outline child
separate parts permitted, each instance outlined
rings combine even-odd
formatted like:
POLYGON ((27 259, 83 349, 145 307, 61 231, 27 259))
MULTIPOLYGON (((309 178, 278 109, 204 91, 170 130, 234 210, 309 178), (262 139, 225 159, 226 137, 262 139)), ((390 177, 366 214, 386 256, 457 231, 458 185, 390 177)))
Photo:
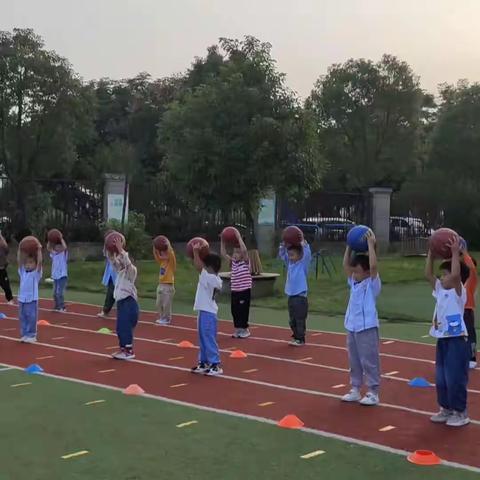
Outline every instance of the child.
POLYGON ((137 291, 135 286, 135 282, 137 275, 137 269, 132 263, 127 252, 123 248, 121 239, 117 239, 115 244, 118 254, 108 254, 111 263, 117 274, 115 284, 113 296, 117 304, 117 323, 116 330, 119 341, 120 351, 112 355, 114 359, 123 360, 130 360, 135 358, 133 347, 133 331, 138 322, 139 312, 139 308, 137 300, 137 291))
POLYGON ((68 257, 68 253, 67 246, 63 238, 62 238, 60 243, 56 244, 48 243, 47 248, 50 254, 52 261, 52 270, 51 274, 54 284, 53 289, 54 311, 61 312, 65 312, 64 292, 67 284, 68 274, 68 269, 67 265, 68 257))
POLYGON ((310 247, 306 241, 302 246, 289 246, 287 247, 283 244, 280 245, 279 256, 284 262, 287 268, 287 277, 285 287, 285 293, 288 297, 289 324, 291 328, 293 340, 288 344, 296 347, 305 345, 306 320, 308 315, 308 301, 307 297, 308 291, 308 272, 310 263, 312 257, 310 247))
POLYGON ((464 313, 464 320, 466 325, 468 336, 468 341, 471 354, 469 364, 469 369, 475 369, 477 365, 476 356, 476 340, 475 318, 474 314, 476 305, 475 296, 478 282, 478 278, 476 266, 477 266, 475 259, 471 257, 466 250, 462 252, 462 258, 465 264, 469 269, 469 276, 465 286, 467 294, 467 298, 464 313))
POLYGON ((351 249, 347 246, 343 262, 344 269, 348 277, 348 284, 350 288, 350 296, 345 318, 345 327, 347 331, 347 346, 350 366, 351 388, 350 392, 342 397, 342 401, 349 402, 359 402, 365 406, 376 406, 379 402, 380 369, 379 346, 379 325, 376 301, 381 289, 381 281, 378 273, 377 258, 375 248, 375 236, 370 229, 367 234, 368 250, 368 255, 356 254, 352 257, 351 249), (364 377, 368 389, 366 395, 362 398, 361 393, 364 377))
POLYGON ((21 343, 35 343, 37 339, 38 297, 38 286, 42 276, 42 251, 40 245, 35 255, 31 256, 25 256, 18 250, 18 270, 20 281, 18 296, 19 315, 21 334, 21 343))
POLYGON ((104 272, 102 280, 102 284, 107 288, 104 306, 101 312, 97 314, 98 317, 103 318, 108 317, 115 303, 114 294, 115 283, 117 276, 116 272, 111 263, 105 250, 103 251, 104 255, 106 259, 104 272))
POLYGON ((452 427, 459 427, 470 423, 467 413, 467 390, 470 352, 468 343, 467 332, 463 317, 467 296, 464 285, 469 275, 469 269, 465 264, 460 262, 460 247, 458 239, 453 239, 449 245, 452 251, 452 261, 445 261, 440 265, 441 275, 439 279, 433 275, 433 261, 432 252, 428 252, 425 271, 426 278, 434 289, 433 295, 436 300, 436 305, 430 335, 437 338, 436 359, 436 383, 437 399, 441 410, 430 418, 433 423, 444 423, 452 427))
POLYGON ((214 253, 210 253, 202 260, 199 255, 200 244, 194 245, 194 257, 193 262, 195 267, 200 274, 195 299, 194 310, 198 312, 198 329, 200 348, 198 365, 191 369, 192 373, 202 373, 211 376, 217 376, 224 373, 220 365, 220 356, 218 346, 216 339, 217 331, 217 319, 218 307, 215 298, 217 292, 221 290, 222 286, 222 281, 218 275, 221 267, 221 257, 214 253))
POLYGON ((8 261, 8 255, 9 251, 7 242, 0 231, 0 287, 4 290, 6 300, 9 305, 14 305, 13 296, 11 289, 8 275, 7 271, 8 261))
POLYGON ((221 245, 221 254, 231 265, 231 277, 230 281, 231 287, 231 311, 235 330, 232 336, 234 338, 247 338, 250 336, 249 325, 249 314, 251 298, 252 278, 248 254, 246 246, 238 231, 236 231, 239 246, 234 248, 232 257, 227 254, 225 245, 222 238, 221 245))
POLYGON ((173 249, 169 243, 166 251, 159 252, 154 246, 153 251, 153 255, 160 267, 159 280, 159 284, 157 288, 156 304, 159 313, 159 317, 156 321, 157 324, 162 325, 168 325, 171 323, 173 298, 175 294, 175 289, 174 285, 175 281, 176 265, 176 257, 173 249))

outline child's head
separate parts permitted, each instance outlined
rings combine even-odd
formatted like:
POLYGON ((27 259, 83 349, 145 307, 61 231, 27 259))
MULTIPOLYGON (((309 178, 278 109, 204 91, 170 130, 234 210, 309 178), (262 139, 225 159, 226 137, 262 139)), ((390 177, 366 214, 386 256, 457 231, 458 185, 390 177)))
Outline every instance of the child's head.
POLYGON ((363 254, 355 254, 350 261, 350 265, 352 273, 353 279, 356 281, 362 281, 370 276, 370 272, 369 257, 363 254))
MULTIPOLYGON (((456 287, 455 282, 451 272, 452 266, 451 261, 444 261, 440 266, 440 273, 441 271, 440 280, 441 284, 444 289, 452 289, 456 287)), ((462 284, 465 284, 469 277, 470 271, 466 264, 460 261, 460 275, 462 284)))
POLYGON ((25 270, 30 271, 32 271, 36 269, 37 267, 37 262, 35 258, 31 256, 27 256, 24 261, 24 266, 25 270))
POLYGON ((221 258, 218 254, 214 253, 209 253, 203 260, 203 261, 205 268, 209 273, 218 274, 221 268, 221 258))
POLYGON ((54 247, 55 252, 59 252, 59 253, 63 251, 63 245, 61 244, 55 244, 54 247))
POLYGON ((239 261, 243 259, 242 250, 238 247, 236 247, 233 249, 232 258, 234 261, 239 261))
POLYGON ((287 249, 288 257, 289 261, 294 263, 299 261, 302 257, 303 253, 303 248, 300 246, 289 246, 287 249))

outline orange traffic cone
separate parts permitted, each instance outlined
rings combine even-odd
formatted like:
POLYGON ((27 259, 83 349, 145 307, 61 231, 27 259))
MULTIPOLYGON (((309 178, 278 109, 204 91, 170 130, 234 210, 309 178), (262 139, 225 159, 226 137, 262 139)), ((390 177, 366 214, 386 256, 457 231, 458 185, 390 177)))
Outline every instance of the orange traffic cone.
POLYGON ((51 324, 46 320, 39 320, 37 323, 38 326, 50 326, 51 324))
POLYGON ((406 457, 408 461, 417 465, 427 466, 431 466, 440 464, 441 460, 434 452, 426 450, 417 450, 406 457))
POLYGON ((145 393, 145 392, 139 385, 135 384, 132 384, 122 391, 126 395, 141 395, 145 393))
POLYGON ((283 428, 295 429, 300 428, 304 426, 304 423, 296 416, 292 414, 289 414, 281 419, 277 424, 279 426, 283 428))
POLYGON ((239 359, 243 358, 247 358, 247 354, 241 350, 235 350, 230 354, 230 358, 239 359))
POLYGON ((185 340, 178 343, 178 347, 183 348, 194 348, 194 344, 189 341, 188 341, 185 340))

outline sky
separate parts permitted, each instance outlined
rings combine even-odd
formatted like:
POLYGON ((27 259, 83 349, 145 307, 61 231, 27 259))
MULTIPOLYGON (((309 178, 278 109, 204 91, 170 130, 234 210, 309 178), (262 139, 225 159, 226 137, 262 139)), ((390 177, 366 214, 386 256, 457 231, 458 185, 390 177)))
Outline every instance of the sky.
POLYGON ((0 30, 10 30, 16 27, 31 27, 45 39, 46 47, 69 59, 76 71, 86 80, 108 77, 119 79, 133 76, 143 70, 157 78, 185 71, 196 56, 204 56, 209 45, 215 44, 219 37, 241 38, 248 34, 273 44, 272 53, 278 64, 279 70, 287 74, 287 84, 304 98, 308 95, 316 79, 326 73, 330 64, 343 62, 350 58, 380 59, 383 53, 393 54, 408 62, 420 77, 422 87, 436 94, 438 83, 454 83, 461 78, 480 82, 480 29, 477 22, 480 17, 480 0, 194 0, 0 0, 0 30))

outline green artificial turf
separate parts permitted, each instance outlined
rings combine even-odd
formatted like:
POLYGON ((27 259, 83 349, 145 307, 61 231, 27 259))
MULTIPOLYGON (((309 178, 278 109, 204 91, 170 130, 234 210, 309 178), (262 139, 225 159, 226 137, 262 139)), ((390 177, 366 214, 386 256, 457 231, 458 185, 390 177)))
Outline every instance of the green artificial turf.
POLYGON ((119 392, 41 376, 30 376, 18 371, 2 371, 0 375, 0 405, 2 432, 0 439, 0 480, 161 480, 248 480, 252 479, 279 480, 303 479, 372 480, 429 480, 473 480, 478 474, 446 467, 420 467, 409 464, 405 457, 297 431, 283 430, 276 426, 171 404, 153 399, 124 396, 119 392), (299 457, 315 450, 324 450, 326 454, 307 460, 299 457), (61 456, 88 449, 88 455, 65 460, 61 456), (180 429, 176 425, 193 420, 199 423, 180 429), (13 388, 9 385, 32 381, 30 386, 13 388), (83 404, 100 399, 107 402, 90 406, 83 404))

